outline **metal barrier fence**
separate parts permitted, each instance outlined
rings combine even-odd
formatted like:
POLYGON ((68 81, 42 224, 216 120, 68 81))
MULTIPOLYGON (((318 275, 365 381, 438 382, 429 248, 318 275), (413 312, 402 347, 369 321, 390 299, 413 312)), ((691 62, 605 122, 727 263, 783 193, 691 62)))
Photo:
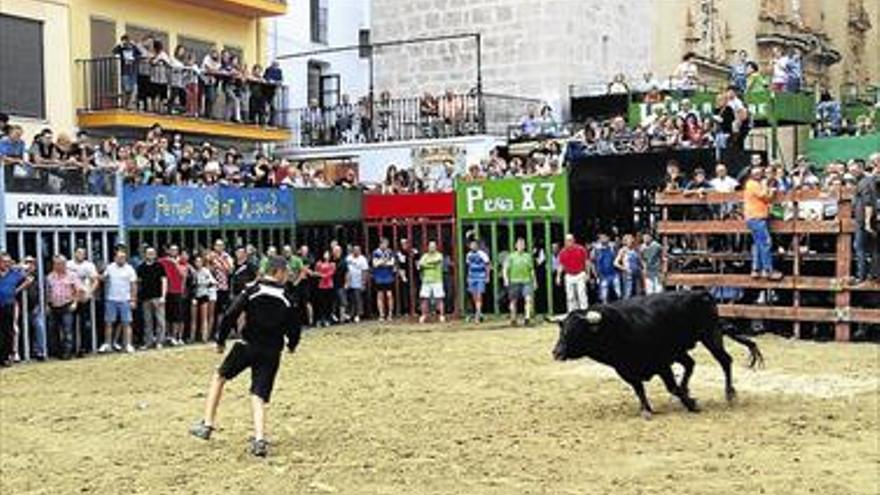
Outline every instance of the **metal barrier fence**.
POLYGON ((227 72, 205 72, 188 68, 175 68, 162 63, 154 63, 148 60, 127 64, 117 57, 105 57, 76 61, 83 81, 83 104, 79 111, 98 111, 115 109, 162 114, 176 115, 213 120, 240 122, 284 128, 288 128, 287 111, 288 88, 275 82, 234 75, 227 72))
POLYGON ((62 195, 60 194, 76 195, 115 196, 117 191, 116 176, 116 170, 108 168, 85 168, 61 164, 38 165, 25 164, 4 167, 4 193, 28 193, 62 195))

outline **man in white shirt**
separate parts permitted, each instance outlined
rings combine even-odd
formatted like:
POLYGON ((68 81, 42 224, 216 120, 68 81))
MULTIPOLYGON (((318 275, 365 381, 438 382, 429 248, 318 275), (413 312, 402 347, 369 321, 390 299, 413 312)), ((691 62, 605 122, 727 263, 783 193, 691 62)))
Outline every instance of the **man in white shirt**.
POLYGON ((77 356, 81 356, 92 349, 92 332, 91 303, 94 289, 98 286, 99 277, 95 265, 86 258, 86 250, 82 247, 75 249, 74 258, 68 262, 67 269, 77 277, 82 287, 81 296, 75 314, 75 347, 77 356))
POLYGON ((132 342, 132 311, 136 303, 135 297, 136 293, 137 276, 135 271, 127 261, 127 251, 123 246, 116 249, 114 262, 107 266, 101 278, 104 282, 106 287, 105 318, 105 337, 104 342, 99 349, 100 354, 115 350, 122 350, 114 341, 114 326, 117 321, 121 324, 123 330, 124 348, 127 353, 134 353, 132 342))
POLYGON ((695 92, 699 83, 698 67, 693 63, 694 53, 688 52, 683 57, 682 61, 677 67, 674 73, 673 77, 677 85, 676 89, 683 93, 684 96, 690 96, 695 92))
MULTIPOLYGON (((720 162, 716 165, 715 172, 715 177, 708 182, 714 192, 728 193, 735 192, 739 185, 738 181, 734 178, 729 176, 727 169, 725 164, 720 162)), ((720 204, 716 211, 716 216, 720 219, 726 219, 732 212, 736 204, 735 202, 720 204)))
POLYGON ((352 253, 347 256, 346 261, 347 268, 346 275, 346 286, 349 302, 349 307, 352 308, 354 322, 358 323, 363 313, 363 296, 365 288, 366 278, 369 271, 369 264, 365 256, 362 255, 360 246, 353 246, 352 253))

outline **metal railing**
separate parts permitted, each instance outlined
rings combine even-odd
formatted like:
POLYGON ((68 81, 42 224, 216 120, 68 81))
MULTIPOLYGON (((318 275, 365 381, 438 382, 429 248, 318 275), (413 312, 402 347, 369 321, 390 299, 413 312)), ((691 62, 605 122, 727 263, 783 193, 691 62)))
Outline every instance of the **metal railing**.
POLYGON ((483 134, 505 135, 510 124, 518 121, 533 107, 536 112, 542 102, 538 99, 487 93, 470 92, 465 94, 428 95, 419 97, 393 98, 386 95, 378 97, 372 105, 369 97, 360 98, 356 103, 344 102, 335 106, 322 108, 317 106, 290 110, 299 146, 317 146, 410 140, 415 139, 434 139, 483 134))
POLYGON ((8 193, 23 193, 65 195, 86 195, 114 197, 117 192, 116 168, 101 168, 93 167, 85 168, 68 164, 44 164, 38 165, 26 164, 8 164, 3 166, 4 185, 3 192, 8 193))
POLYGON ((237 77, 227 72, 206 72, 189 68, 174 68, 162 63, 153 63, 148 60, 127 63, 118 57, 105 57, 77 61, 78 70, 83 82, 82 106, 79 111, 125 110, 148 113, 170 115, 284 128, 288 128, 287 113, 283 111, 287 106, 288 88, 278 83, 261 79, 237 77))

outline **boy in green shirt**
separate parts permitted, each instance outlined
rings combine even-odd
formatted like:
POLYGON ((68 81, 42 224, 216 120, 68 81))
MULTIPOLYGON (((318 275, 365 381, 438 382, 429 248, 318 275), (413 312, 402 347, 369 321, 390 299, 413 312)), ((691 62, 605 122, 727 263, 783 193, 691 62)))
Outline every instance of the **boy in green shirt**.
POLYGON ((529 326, 531 317, 533 292, 536 284, 534 261, 530 253, 525 252, 525 242, 524 238, 517 238, 515 245, 515 251, 507 256, 503 269, 503 281, 508 290, 509 307, 511 316, 511 325, 517 326, 517 304, 519 299, 524 299, 525 325, 529 326))
POLYGON ((428 249, 418 261, 418 266, 421 273, 421 279, 422 283, 420 293, 421 300, 422 298, 420 323, 426 322, 429 312, 429 305, 432 298, 434 299, 437 309, 439 322, 445 322, 444 309, 444 302, 445 294, 443 284, 443 254, 437 250, 437 246, 436 241, 430 241, 428 245, 428 249))

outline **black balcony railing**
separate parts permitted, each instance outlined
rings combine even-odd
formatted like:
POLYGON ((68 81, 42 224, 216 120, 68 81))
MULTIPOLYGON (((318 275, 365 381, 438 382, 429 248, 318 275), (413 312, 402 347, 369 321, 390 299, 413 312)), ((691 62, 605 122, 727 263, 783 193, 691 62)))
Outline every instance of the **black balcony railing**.
POLYGON ((538 108, 542 100, 503 95, 472 93, 402 98, 380 97, 371 105, 372 98, 364 97, 354 103, 344 103, 330 107, 314 107, 295 109, 291 112, 295 135, 300 146, 320 146, 344 144, 444 138, 473 135, 486 133, 504 135, 512 122, 517 122, 532 107, 538 108))
POLYGON ((36 166, 29 164, 8 164, 3 166, 4 182, 4 192, 11 193, 54 194, 74 195, 115 196, 117 191, 117 177, 115 168, 99 168, 95 167, 87 168, 62 164, 52 164, 36 166))
POLYGON ((189 68, 175 68, 163 63, 153 63, 147 60, 127 64, 117 57, 105 57, 78 61, 79 72, 83 80, 83 105, 80 111, 125 110, 249 124, 282 128, 289 128, 287 120, 287 86, 261 79, 236 77, 226 72, 206 72, 189 68))

